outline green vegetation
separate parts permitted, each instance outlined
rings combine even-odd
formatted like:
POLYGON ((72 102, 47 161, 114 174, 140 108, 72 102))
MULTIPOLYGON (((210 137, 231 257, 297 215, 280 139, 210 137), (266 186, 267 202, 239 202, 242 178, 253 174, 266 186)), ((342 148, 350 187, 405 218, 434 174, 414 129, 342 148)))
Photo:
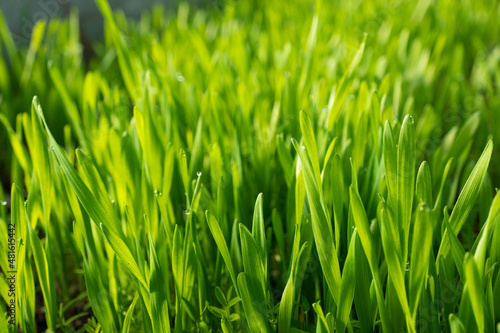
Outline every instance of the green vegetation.
POLYGON ((34 28, 29 47, 17 45, 0 15, 0 114, 1 128, 0 247, 1 332, 61 331, 66 332, 399 332, 403 331, 500 332, 500 198, 496 188, 500 183, 500 1, 492 1, 346 1, 323 2, 241 1, 214 4, 200 10, 181 3, 174 14, 159 7, 143 14, 139 22, 128 22, 120 12, 112 12, 106 0, 95 0, 105 20, 104 39, 82 48, 77 11, 72 11, 68 20, 39 21, 34 28), (9 293, 9 239, 15 239, 16 324, 8 324, 7 309, 12 299, 9 293), (15 235, 9 235, 10 222, 15 223, 15 235))

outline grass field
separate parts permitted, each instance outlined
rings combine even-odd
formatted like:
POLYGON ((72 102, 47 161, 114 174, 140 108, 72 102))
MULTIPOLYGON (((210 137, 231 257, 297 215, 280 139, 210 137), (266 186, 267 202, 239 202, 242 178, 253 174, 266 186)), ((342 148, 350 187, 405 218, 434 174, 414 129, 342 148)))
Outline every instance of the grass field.
POLYGON ((351 1, 220 1, 198 9, 182 3, 173 11, 158 7, 143 13, 140 21, 128 21, 121 12, 113 12, 105 0, 96 0, 106 25, 103 39, 83 44, 76 9, 65 20, 37 21, 29 46, 18 45, 6 24, 4 12, 0 17, 0 259, 0 332, 346 332, 500 332, 500 141, 500 2, 487 0, 351 1))

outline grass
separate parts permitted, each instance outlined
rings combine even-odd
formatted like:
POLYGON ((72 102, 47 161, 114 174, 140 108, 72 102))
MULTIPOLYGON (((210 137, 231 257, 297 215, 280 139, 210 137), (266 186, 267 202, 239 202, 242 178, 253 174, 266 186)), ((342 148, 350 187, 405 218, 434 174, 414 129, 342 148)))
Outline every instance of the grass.
POLYGON ((500 96, 498 85, 500 77, 500 5, 498 1, 383 2, 297 2, 292 6, 283 2, 229 2, 198 9, 180 3, 175 13, 156 6, 138 21, 127 21, 121 12, 112 12, 106 0, 95 0, 106 22, 103 40, 82 48, 77 11, 73 10, 67 20, 40 21, 35 25, 29 47, 18 46, 0 14, 0 99, 2 187, 0 193, 0 289, 2 309, 0 332, 239 332, 399 332, 403 331, 500 332, 500 195, 496 194, 500 181, 500 96), (6 322, 9 302, 9 238, 15 238, 15 325, 6 322), (8 236, 8 223, 15 223, 15 237, 8 236))

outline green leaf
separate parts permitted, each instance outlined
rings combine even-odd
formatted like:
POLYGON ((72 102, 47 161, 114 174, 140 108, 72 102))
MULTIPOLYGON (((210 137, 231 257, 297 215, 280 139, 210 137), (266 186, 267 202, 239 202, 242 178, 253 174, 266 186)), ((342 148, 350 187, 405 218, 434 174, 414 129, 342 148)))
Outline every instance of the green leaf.
POLYGON ((334 94, 333 103, 329 108, 328 117, 328 124, 327 129, 331 130, 333 126, 337 121, 340 115, 340 112, 344 104, 350 90, 350 87, 347 82, 349 80, 360 63, 364 52, 367 35, 365 33, 362 43, 353 58, 350 65, 348 70, 344 74, 339 83, 335 92, 331 92, 334 94))
POLYGON ((467 254, 464 259, 464 264, 465 282, 466 280, 465 288, 468 293, 470 301, 470 309, 471 307, 477 324, 478 332, 484 332, 484 298, 483 280, 478 269, 476 261, 472 255, 467 254))
MULTIPOLYGON (((461 192, 450 217, 450 223, 456 235, 459 233, 474 205, 477 198, 488 167, 493 149, 493 145, 492 141, 489 141, 475 166, 461 192)), ((449 250, 449 242, 442 242, 438 253, 437 260, 442 256, 446 257, 449 250)), ((445 231, 443 237, 444 239, 448 231, 445 231)))
POLYGON ((394 140, 391 126, 389 122, 390 121, 386 121, 384 129, 383 138, 383 157, 384 161, 385 177, 387 184, 388 193, 389 197, 388 202, 394 211, 395 216, 398 217, 397 196, 398 173, 397 168, 397 149, 394 140))
POLYGON ((84 131, 77 106, 70 96, 64 79, 63 78, 58 67, 54 65, 52 61, 49 61, 47 65, 49 74, 59 95, 61 98, 65 107, 66 115, 72 126, 78 138, 79 142, 87 152, 89 149, 89 143, 84 131))
POLYGON ((265 270, 259 254, 258 246, 247 228, 242 224, 239 225, 240 231, 241 245, 244 270, 246 274, 246 278, 251 295, 253 299, 253 302, 261 305, 265 303, 266 285, 265 270))
MULTIPOLYGON (((287 283, 283 292, 279 308, 278 327, 279 332, 289 332, 293 314, 294 308, 294 300, 296 296, 296 292, 299 288, 299 285, 297 283, 297 274, 298 270, 297 267, 299 264, 305 249, 309 245, 305 241, 299 252, 298 246, 294 246, 294 251, 292 254, 291 264, 291 268, 287 283)), ((300 237, 298 234, 298 228, 296 228, 296 237, 294 241, 294 245, 298 245, 300 241, 300 237)))
POLYGON ((344 188, 344 180, 343 167, 341 157, 337 154, 333 157, 332 166, 332 188, 334 221, 335 229, 335 244, 337 248, 338 253, 340 246, 341 226, 343 225, 342 221, 343 217, 343 210, 344 188))
POLYGON ((217 221, 213 215, 208 211, 206 211, 206 217, 207 223, 214 239, 225 263, 229 274, 233 282, 233 284, 238 292, 238 286, 237 284, 235 272, 229 251, 226 242, 219 225, 217 221))
POLYGON ((253 291, 249 290, 246 279, 246 273, 240 273, 237 278, 238 284, 238 288, 240 291, 243 307, 246 317, 247 322, 252 333, 268 332, 266 321, 266 314, 261 307, 255 307, 254 298, 251 296, 253 291))
MULTIPOLYGON (((457 236, 455 235, 451 226, 449 222, 449 217, 445 209, 443 223, 448 231, 447 235, 449 235, 447 239, 450 243, 452 254, 453 259, 458 272, 461 279, 463 280, 464 278, 463 262, 465 255, 465 251, 457 236)), ((443 238, 443 241, 446 241, 446 238, 443 238)))
POLYGON ((381 281, 380 282, 379 267, 375 255, 373 244, 372 236, 366 213, 359 195, 351 186, 350 189, 350 195, 351 209, 357 232, 363 248, 368 260, 368 262, 373 278, 376 297, 382 324, 382 330, 387 331, 391 326, 390 321, 384 300, 381 281))
POLYGON ((283 223, 281 219, 277 209, 274 209, 272 215, 272 228, 277 242, 281 257, 284 259, 285 255, 285 235, 283 229, 283 223))
POLYGON ((300 125, 308 155, 312 166, 313 172, 316 178, 316 182, 318 185, 321 184, 321 180, 320 176, 321 174, 319 161, 317 147, 313 129, 310 121, 305 112, 301 110, 300 115, 300 125))
POLYGON ((223 292, 220 288, 221 287, 216 286, 215 289, 215 294, 219 302, 223 307, 227 307, 228 305, 226 298, 223 292))
POLYGON ((139 293, 136 293, 126 313, 124 321, 122 327, 122 333, 129 333, 132 319, 134 312, 135 307, 139 298, 139 293))
POLYGON ((356 229, 352 234, 348 252, 347 255, 342 274, 342 281, 340 295, 341 302, 337 308, 337 332, 345 332, 346 327, 350 327, 349 317, 351 310, 355 292, 355 276, 356 272, 355 257, 355 247, 357 234, 356 229))
POLYGON ((453 333, 465 333, 466 331, 465 327, 458 317, 456 315, 450 314, 449 319, 451 331, 453 333))
POLYGON ((164 276, 150 234, 148 234, 150 257, 150 282, 149 286, 151 309, 151 318, 154 332, 170 332, 170 327, 168 307, 168 296, 163 277, 164 276))
POLYGON ((398 219, 403 231, 403 261, 407 257, 410 229, 415 182, 415 171, 416 145, 413 118, 409 115, 407 115, 404 120, 401 129, 398 146, 397 164, 398 170, 398 219))
POLYGON ((500 193, 497 193, 491 205, 489 213, 486 221, 480 233, 477 238, 479 242, 475 248, 475 252, 474 256, 477 263, 479 271, 482 272, 484 271, 484 266, 486 258, 486 254, 490 240, 493 234, 495 228, 500 228, 499 226, 497 217, 500 212, 500 193), (497 222, 495 227, 495 221, 497 222))
POLYGON ((429 263, 432 247, 432 240, 433 236, 432 229, 431 211, 426 204, 422 203, 417 208, 417 214, 413 230, 410 266, 409 293, 410 306, 412 318, 415 319, 424 284, 429 268, 429 263))
POLYGON ((340 268, 335 248, 331 227, 328 221, 322 201, 318 183, 316 182, 319 177, 315 177, 309 160, 304 151, 305 149, 299 148, 298 143, 292 139, 293 144, 300 158, 304 172, 304 178, 306 191, 311 209, 313 233, 323 273, 330 291, 336 304, 339 304, 339 298, 341 281, 340 268))
POLYGON ((139 268, 129 248, 125 242, 115 233, 109 228, 102 223, 101 223, 100 227, 103 234, 108 243, 114 251, 119 259, 125 266, 138 280, 147 290, 149 290, 149 286, 139 268))
POLYGON ((432 183, 430 169, 426 161, 424 161, 420 166, 417 176, 416 187, 416 196, 419 201, 424 203, 431 208, 433 203, 432 194, 432 183))
POLYGON ((267 272, 267 247, 265 231, 265 227, 263 215, 263 210, 262 203, 263 197, 262 193, 258 195, 255 205, 253 218, 252 231, 252 235, 258 247, 258 253, 260 254, 260 258, 263 266, 264 272, 267 272))
MULTIPOLYGON (((49 263, 44 249, 38 236, 31 226, 30 222, 27 218, 27 228, 29 237, 29 241, 34 259, 43 296, 46 315, 47 325, 49 329, 55 331, 57 323, 57 307, 56 299, 52 299, 55 295, 55 282, 49 271, 49 263)), ((17 199, 14 205, 24 206, 21 195, 16 195, 12 196, 17 199)))
POLYGON ((17 135, 15 131, 12 128, 8 120, 4 114, 0 114, 0 120, 4 125, 7 131, 7 134, 10 141, 11 146, 19 162, 23 169, 27 173, 31 173, 33 169, 32 168, 32 162, 26 149, 22 143, 21 139, 17 135))

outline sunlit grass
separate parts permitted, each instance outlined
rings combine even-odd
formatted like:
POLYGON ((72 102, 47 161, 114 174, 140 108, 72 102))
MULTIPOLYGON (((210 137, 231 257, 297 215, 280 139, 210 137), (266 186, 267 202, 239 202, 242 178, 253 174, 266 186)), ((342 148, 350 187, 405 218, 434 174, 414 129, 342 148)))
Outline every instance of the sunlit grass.
POLYGON ((0 292, 5 310, 10 302, 8 286, 8 223, 16 223, 16 324, 9 325, 7 316, 0 316, 0 332, 62 331, 67 332, 344 332, 401 331, 500 332, 500 204, 499 187, 500 94, 497 87, 500 76, 500 5, 498 1, 428 2, 323 3, 237 2, 197 9, 181 3, 175 13, 156 7, 137 22, 127 21, 121 12, 112 12, 106 0, 96 0, 105 21, 105 36, 92 47, 96 55, 84 60, 76 10, 67 19, 36 23, 29 48, 18 47, 0 15, 0 109, 3 182, 10 185, 0 190, 0 292))

